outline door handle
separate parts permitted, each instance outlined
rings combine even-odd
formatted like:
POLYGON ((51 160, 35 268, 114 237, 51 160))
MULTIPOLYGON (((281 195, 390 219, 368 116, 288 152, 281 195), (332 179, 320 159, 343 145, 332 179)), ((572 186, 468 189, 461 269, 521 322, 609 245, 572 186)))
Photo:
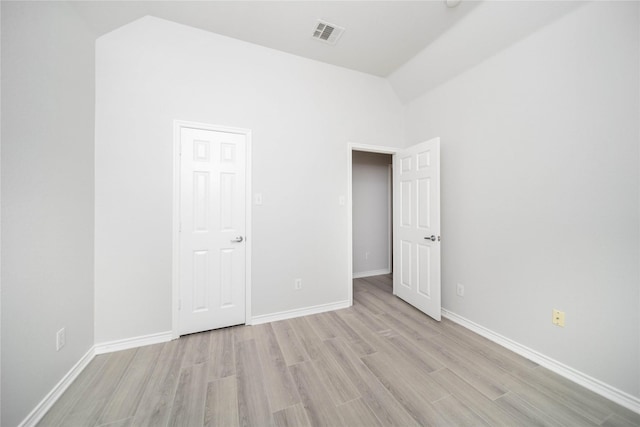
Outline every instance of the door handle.
POLYGON ((434 235, 429 236, 431 237, 424 237, 424 239, 434 241, 436 241, 436 236, 434 235))
POLYGON ((240 236, 236 237, 237 238, 231 240, 231 242, 235 242, 239 243, 243 241, 244 240, 242 236, 240 236))

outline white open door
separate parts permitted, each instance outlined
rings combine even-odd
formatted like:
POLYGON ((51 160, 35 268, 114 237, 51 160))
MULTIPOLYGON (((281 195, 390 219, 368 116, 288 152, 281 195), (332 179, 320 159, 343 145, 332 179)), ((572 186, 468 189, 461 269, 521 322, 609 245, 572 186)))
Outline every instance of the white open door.
POLYGON ((435 138, 400 151, 395 155, 393 168, 394 178, 394 232, 393 293, 436 320, 441 320, 440 227, 440 138, 435 138))
POLYGON ((180 187, 179 284, 179 304, 178 331, 180 335, 245 323, 245 226, 246 136, 242 134, 186 127, 181 127, 180 132, 180 187))

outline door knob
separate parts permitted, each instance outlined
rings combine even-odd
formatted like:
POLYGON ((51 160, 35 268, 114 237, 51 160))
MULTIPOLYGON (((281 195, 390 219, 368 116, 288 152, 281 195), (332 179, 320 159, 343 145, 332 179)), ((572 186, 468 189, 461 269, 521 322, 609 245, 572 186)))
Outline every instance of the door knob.
POLYGON ((232 242, 238 242, 238 243, 243 241, 243 237, 241 236, 239 236, 234 239, 230 241, 232 242))
POLYGON ((429 236, 431 237, 424 237, 424 239, 434 241, 436 241, 436 236, 434 235, 429 236))

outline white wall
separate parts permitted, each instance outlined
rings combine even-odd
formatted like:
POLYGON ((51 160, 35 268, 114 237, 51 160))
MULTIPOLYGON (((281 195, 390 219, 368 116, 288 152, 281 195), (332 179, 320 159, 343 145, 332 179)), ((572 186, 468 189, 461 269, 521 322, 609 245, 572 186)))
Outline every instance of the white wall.
POLYGON ((361 277, 374 272, 391 271, 390 258, 391 245, 390 240, 390 173, 391 155, 366 152, 354 151, 352 156, 352 208, 353 224, 352 228, 353 238, 353 271, 354 277, 361 277))
POLYGON ((172 125, 178 119, 252 129, 253 133, 253 193, 263 193, 263 206, 253 206, 253 229, 252 300, 253 316, 347 300, 350 283, 347 259, 347 210, 337 202, 347 191, 347 142, 401 146, 401 108, 386 80, 297 57, 147 16, 98 39, 96 49, 96 343, 171 330, 172 125), (294 292, 294 281, 302 277, 303 290, 294 292))
POLYGON ((65 3, 2 2, 2 189, 2 419, 1 424, 8 427, 18 425, 93 345, 93 219, 94 39, 72 9, 65 3), (66 346, 56 353, 55 345, 56 330, 66 327, 66 346))
POLYGON ((639 333, 639 119, 639 6, 637 2, 600 2, 583 6, 407 105, 406 113, 406 141, 408 145, 436 136, 442 137, 442 213, 443 307, 632 395, 640 398, 639 333), (553 307, 566 312, 566 328, 551 325, 553 307), (456 283, 465 285, 465 298, 456 297, 456 283))

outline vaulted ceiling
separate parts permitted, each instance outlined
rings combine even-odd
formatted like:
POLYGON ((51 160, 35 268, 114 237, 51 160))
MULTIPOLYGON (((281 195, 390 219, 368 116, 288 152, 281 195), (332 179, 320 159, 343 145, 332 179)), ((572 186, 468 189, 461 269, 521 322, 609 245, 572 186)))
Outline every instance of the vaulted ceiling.
POLYGON ((390 81, 400 98, 406 101, 418 93, 436 86, 531 33, 581 4, 577 1, 480 1, 462 0, 456 7, 448 7, 446 0, 408 1, 391 0, 381 1, 199 1, 174 0, 170 1, 71 1, 70 3, 84 19, 97 37, 144 16, 149 15, 327 63, 383 77, 390 77, 390 81), (346 29, 339 40, 334 46, 311 38, 319 18, 346 29))
POLYGON ((478 2, 463 2, 455 8, 448 8, 443 0, 435 1, 157 1, 84 1, 71 3, 99 36, 145 15, 151 15, 249 42, 336 65, 380 76, 386 76, 415 55, 474 8, 478 2), (346 29, 338 43, 333 46, 317 41, 311 37, 318 19, 323 19, 346 29))

